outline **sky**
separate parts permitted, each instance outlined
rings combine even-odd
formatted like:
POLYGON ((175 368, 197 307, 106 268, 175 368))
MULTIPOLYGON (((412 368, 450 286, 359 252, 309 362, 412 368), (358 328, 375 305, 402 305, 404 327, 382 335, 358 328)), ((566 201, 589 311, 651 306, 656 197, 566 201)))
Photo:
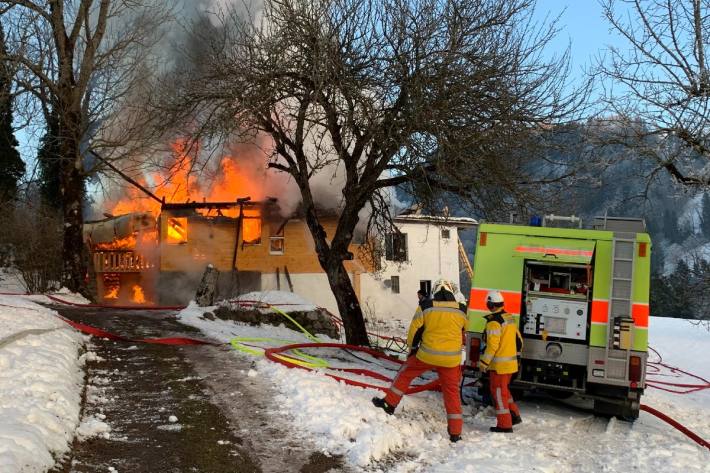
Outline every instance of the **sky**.
POLYGON ((608 23, 604 17, 599 0, 538 0, 535 17, 543 21, 548 14, 551 19, 560 14, 558 25, 560 31, 555 39, 549 44, 550 54, 555 53, 560 54, 570 45, 573 72, 578 80, 583 78, 585 69, 589 69, 609 45, 619 46, 624 45, 620 37, 610 32, 608 23))
MULTIPOLYGON (((562 54, 569 45, 571 49, 572 71, 572 79, 582 81, 585 76, 585 71, 591 67, 602 50, 610 44, 619 45, 623 44, 618 36, 611 34, 607 23, 602 14, 602 8, 598 0, 538 0, 537 6, 534 16, 537 21, 544 21, 546 17, 553 18, 560 14, 558 25, 560 30, 557 36, 548 46, 548 52, 551 56, 555 54, 562 54)), ((28 172, 32 169, 38 138, 29 136, 21 130, 16 135, 20 144, 19 150, 23 158, 28 164, 28 172)))

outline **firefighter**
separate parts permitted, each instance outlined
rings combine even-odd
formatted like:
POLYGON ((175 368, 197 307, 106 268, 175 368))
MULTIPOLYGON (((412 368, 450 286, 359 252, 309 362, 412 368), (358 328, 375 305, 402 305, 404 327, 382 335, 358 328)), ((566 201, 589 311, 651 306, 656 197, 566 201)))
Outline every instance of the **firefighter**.
POLYGON ((485 350, 479 361, 479 368, 483 373, 490 372, 490 390, 497 417, 497 426, 489 428, 491 432, 513 433, 513 426, 522 422, 519 410, 509 390, 509 386, 512 377, 518 370, 518 356, 522 347, 522 338, 518 330, 517 324, 513 316, 504 311, 504 299, 499 291, 490 291, 487 296, 486 303, 490 313, 485 316, 487 322, 484 336, 485 350))
POLYGON ((408 344, 411 348, 407 361, 403 365, 383 398, 372 398, 373 405, 383 409, 387 414, 392 415, 411 382, 417 377, 430 370, 436 370, 440 380, 447 417, 450 442, 458 442, 461 438, 463 420, 459 388, 461 377, 461 368, 462 336, 466 320, 465 313, 465 305, 456 302, 453 286, 448 280, 440 279, 435 283, 433 299, 422 299, 416 311, 408 332, 408 344))

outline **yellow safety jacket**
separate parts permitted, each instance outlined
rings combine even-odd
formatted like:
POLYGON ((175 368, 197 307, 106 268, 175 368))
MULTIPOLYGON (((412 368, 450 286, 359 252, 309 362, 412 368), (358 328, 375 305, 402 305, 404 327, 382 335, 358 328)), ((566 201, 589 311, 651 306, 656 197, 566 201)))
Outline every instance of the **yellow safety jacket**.
POLYGON ((494 312, 485 316, 487 322, 483 339, 486 345, 485 350, 480 359, 481 365, 487 366, 488 370, 495 371, 500 374, 506 374, 518 372, 518 357, 522 348, 522 338, 520 334, 514 317, 502 310, 494 312))
POLYGON ((463 344, 462 334, 466 321, 466 317, 461 305, 455 301, 438 301, 424 300, 420 304, 410 325, 408 333, 408 345, 416 350, 416 357, 422 362, 441 367, 454 367, 461 365, 463 344))

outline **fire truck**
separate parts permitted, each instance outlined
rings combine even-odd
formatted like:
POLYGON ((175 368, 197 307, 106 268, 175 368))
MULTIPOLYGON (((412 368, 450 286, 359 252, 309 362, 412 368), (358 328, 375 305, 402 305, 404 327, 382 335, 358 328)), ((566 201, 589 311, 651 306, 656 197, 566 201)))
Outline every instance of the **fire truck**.
POLYGON ((466 371, 475 370, 484 344, 486 297, 489 290, 499 290, 505 298, 505 310, 515 316, 524 342, 518 374, 511 387, 519 390, 548 392, 563 397, 576 394, 593 400, 595 413, 632 420, 638 417, 640 398, 644 391, 648 342, 650 263, 651 242, 642 219, 599 217, 594 220, 593 229, 582 229, 579 218, 547 216, 528 226, 505 224, 481 224, 478 231, 466 334, 466 371), (565 221, 568 228, 559 228, 559 221, 565 221), (577 224, 579 228, 569 228, 570 223, 577 224))

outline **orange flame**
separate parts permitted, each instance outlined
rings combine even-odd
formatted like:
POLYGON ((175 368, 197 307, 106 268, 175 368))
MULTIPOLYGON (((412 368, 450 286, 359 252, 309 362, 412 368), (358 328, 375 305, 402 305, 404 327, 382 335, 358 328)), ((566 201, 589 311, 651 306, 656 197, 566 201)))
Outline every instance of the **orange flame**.
POLYGON ((167 228, 167 242, 175 244, 183 243, 187 242, 187 218, 169 218, 167 228))
POLYGON ((133 285, 132 288, 133 292, 133 296, 131 300, 132 302, 140 304, 144 304, 146 301, 143 290, 140 285, 133 285))
MULTIPOLYGON (((244 161, 237 162, 237 158, 230 156, 223 157, 213 175, 205 171, 204 179, 199 179, 203 166, 198 166, 196 158, 200 146, 180 138, 171 145, 172 152, 164 164, 164 171, 138 176, 133 176, 135 180, 169 203, 181 203, 197 201, 220 202, 233 202, 239 197, 250 196, 254 200, 264 200, 265 162, 250 160, 248 155, 244 161)), ((156 217, 160 212, 161 204, 157 201, 148 197, 133 185, 123 190, 122 198, 113 204, 110 212, 114 215, 143 211, 150 212, 156 217)), ((229 211, 221 210, 224 216, 237 217, 237 210, 230 209, 229 211)))
POLYGON ((104 299, 116 299, 118 298, 119 286, 113 286, 115 287, 108 288, 108 290, 104 296, 104 299))
POLYGON ((96 250, 127 250, 134 249, 136 245, 136 235, 130 235, 126 237, 119 239, 115 239, 110 243, 98 243, 94 246, 96 250))

